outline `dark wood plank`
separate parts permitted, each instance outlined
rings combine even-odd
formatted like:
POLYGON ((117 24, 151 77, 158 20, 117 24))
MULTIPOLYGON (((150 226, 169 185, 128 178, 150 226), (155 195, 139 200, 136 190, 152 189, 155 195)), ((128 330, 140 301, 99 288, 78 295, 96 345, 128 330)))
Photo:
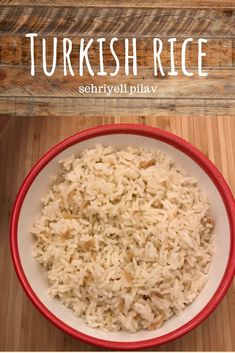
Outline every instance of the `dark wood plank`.
POLYGON ((9 121, 9 116, 3 115, 3 113, 0 117, 0 139, 1 137, 1 136, 6 126, 9 121))
POLYGON ((192 9, 178 8, 174 10, 165 8, 154 9, 154 8, 110 8, 90 7, 86 8, 78 7, 66 7, 2 6, 0 16, 0 34, 5 35, 23 35, 29 32, 34 32, 46 35, 52 35, 95 36, 133 36, 140 37, 155 36, 168 37, 172 36, 177 37, 207 37, 227 38, 235 36, 235 9, 192 9))
MULTIPOLYGON (((30 42, 29 38, 18 36, 2 36, 0 40, 0 65, 12 65, 29 66, 31 62, 30 53, 30 42)), ((203 44, 203 51, 207 53, 203 60, 203 67, 235 67, 235 62, 233 59, 235 56, 235 39, 209 39, 207 43, 203 44)), ((153 38, 137 38, 137 45, 138 67, 153 67, 153 38)), ((198 46, 197 41, 193 41, 188 47, 186 54, 186 58, 187 66, 192 68, 197 66, 198 56, 198 46)), ((110 38, 107 38, 103 48, 104 66, 115 66, 115 61, 110 51, 110 38)), ((42 66, 42 36, 35 38, 34 54, 35 60, 35 65, 42 66)), ((74 67, 78 67, 78 56, 80 45, 79 39, 71 37, 73 48, 71 55, 71 62, 74 67)), ((170 67, 170 55, 169 44, 167 40, 163 40, 163 50, 161 54, 162 65, 165 67, 170 67)), ((89 50, 89 59, 93 67, 99 65, 99 57, 97 54, 99 46, 95 40, 89 50)), ((115 51, 120 61, 120 65, 124 66, 125 59, 124 50, 124 39, 120 38, 115 47, 115 51)), ((46 49, 48 68, 52 64, 53 58, 53 37, 47 37, 47 44, 46 49)), ((175 64, 178 68, 181 64, 181 51, 183 39, 176 41, 174 50, 175 56, 175 64)), ((57 66, 63 65, 63 37, 59 37, 57 47, 57 66)))
POLYGON ((36 97, 0 97, 0 115, 3 114, 19 116, 74 116, 78 115, 83 116, 103 116, 108 115, 121 116, 135 116, 150 115, 171 117, 174 116, 221 116, 222 114, 228 116, 235 116, 235 100, 199 99, 162 99, 128 98, 111 98, 107 99, 99 98, 60 98, 46 97, 42 98, 36 97))
MULTIPOLYGON (((90 85, 101 86, 105 85, 112 86, 123 84, 128 87, 140 84, 157 87, 157 93, 135 92, 131 97, 135 97, 176 98, 224 98, 229 99, 235 98, 235 70, 222 69, 218 70, 214 69, 208 70, 208 77, 198 77, 197 71, 193 70, 195 76, 189 77, 183 76, 180 72, 177 77, 167 76, 160 76, 154 77, 153 73, 153 69, 146 68, 142 68, 137 76, 125 76, 122 68, 118 75, 113 77, 108 76, 95 76, 91 77, 86 71, 81 78, 75 70, 75 76, 64 76, 62 68, 59 66, 53 76, 49 78, 44 75, 40 68, 34 77, 30 76, 30 71, 28 67, 14 67, 2 66, 0 69, 0 96, 6 97, 9 96, 39 96, 64 97, 62 96, 73 97, 82 96, 109 97, 104 93, 83 93, 79 92, 80 86, 85 86, 90 85)), ((130 93, 112 92, 112 97, 130 97, 130 93)))
MULTIPOLYGON (((147 0, 144 1, 140 0, 70 0, 68 4, 68 0, 55 0, 54 6, 72 6, 78 6, 109 7, 141 7, 160 8, 158 7, 173 8, 179 7, 188 8, 235 8, 234 0, 157 0, 159 1, 147 0)), ((51 7, 52 5, 51 0, 2 0, 2 4, 8 5, 37 6, 47 6, 51 7)))

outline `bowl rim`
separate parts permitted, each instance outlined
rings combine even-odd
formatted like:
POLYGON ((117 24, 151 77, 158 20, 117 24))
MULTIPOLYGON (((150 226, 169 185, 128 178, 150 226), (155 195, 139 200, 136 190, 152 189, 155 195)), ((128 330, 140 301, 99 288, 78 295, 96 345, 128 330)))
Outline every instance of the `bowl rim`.
POLYGON ((19 190, 12 210, 10 226, 10 246, 12 258, 17 275, 22 286, 27 295, 32 302, 43 315, 61 330, 84 342, 108 349, 123 350, 143 349, 158 345, 164 344, 182 336, 197 326, 210 315, 224 297, 232 281, 235 271, 235 201, 231 191, 226 181, 216 167, 200 150, 190 143, 182 138, 170 132, 157 128, 149 126, 137 124, 112 124, 108 125, 97 126, 77 133, 69 137, 58 143, 42 156, 39 160, 29 172, 19 190), (139 135, 152 138, 169 144, 187 155, 199 165, 210 178, 219 192, 225 206, 229 221, 230 231, 230 252, 225 272, 221 281, 216 291, 212 297, 199 313, 194 316, 190 321, 173 331, 158 337, 145 340, 140 340, 132 342, 123 342, 111 341, 98 338, 83 333, 69 326, 55 316, 40 300, 34 292, 29 283, 25 275, 20 259, 18 247, 18 224, 21 208, 28 190, 41 170, 53 159, 61 152, 73 145, 94 137, 114 134, 126 134, 139 135))

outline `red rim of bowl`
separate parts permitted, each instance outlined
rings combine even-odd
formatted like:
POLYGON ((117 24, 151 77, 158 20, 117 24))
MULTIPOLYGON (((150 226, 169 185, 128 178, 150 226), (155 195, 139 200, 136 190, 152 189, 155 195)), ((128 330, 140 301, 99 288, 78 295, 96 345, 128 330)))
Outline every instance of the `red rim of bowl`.
POLYGON ((142 349, 166 343, 183 335, 193 329, 209 316, 220 302, 226 293, 232 281, 235 271, 235 202, 232 193, 223 177, 213 163, 199 150, 191 144, 183 139, 169 132, 160 129, 147 126, 131 124, 113 124, 92 128, 78 133, 57 144, 44 155, 32 169, 27 176, 18 193, 16 199, 12 212, 10 230, 10 242, 11 252, 16 272, 23 288, 30 299, 43 315, 59 328, 74 337, 87 343, 106 348, 118 350, 142 349), (34 292, 24 273, 19 256, 18 245, 18 222, 21 208, 28 190, 36 177, 47 164, 50 161, 61 152, 67 148, 82 141, 99 136, 113 134, 130 134, 146 136, 169 144, 183 152, 196 162, 207 174, 213 182, 218 190, 223 200, 228 216, 230 227, 230 250, 229 257, 224 275, 214 295, 201 311, 191 320, 177 329, 169 333, 159 337, 141 341, 129 342, 115 342, 96 338, 80 332, 72 328, 59 319, 51 312, 47 309, 34 292))

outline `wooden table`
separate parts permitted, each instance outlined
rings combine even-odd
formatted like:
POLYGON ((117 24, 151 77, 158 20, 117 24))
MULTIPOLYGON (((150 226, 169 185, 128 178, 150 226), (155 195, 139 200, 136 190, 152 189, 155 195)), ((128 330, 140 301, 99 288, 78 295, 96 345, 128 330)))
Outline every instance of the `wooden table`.
MULTIPOLYGON (((88 351, 98 349, 78 341, 60 331, 44 318, 30 302, 23 291, 16 277, 10 256, 9 247, 9 218, 13 202, 20 185, 33 164, 53 145, 72 134, 87 128, 101 124, 122 122, 147 124, 168 130, 186 139, 195 145, 206 154, 217 166, 224 176, 234 193, 235 190, 235 150, 234 146, 235 126, 235 119, 231 117, 158 117, 154 116, 120 117, 107 116, 103 117, 81 117, 27 117, 21 118, 11 117, 0 136, 0 203, 1 214, 0 231, 0 247, 1 251, 0 262, 0 289, 1 293, 0 308, 0 350, 26 351, 43 350, 88 351)), ((168 344, 158 347, 154 347, 153 350, 182 351, 218 351, 235 350, 235 281, 221 304, 207 320, 194 330, 183 337, 168 344)))
MULTIPOLYGON (((0 225, 0 350, 45 350, 88 351, 98 349, 82 343, 61 332, 44 318, 34 307, 23 292, 14 272, 9 251, 9 221, 12 205, 20 185, 33 164, 55 143, 76 132, 95 125, 122 122, 148 124, 168 130, 190 141, 208 155, 221 171, 231 187, 235 192, 235 151, 234 147, 235 121, 235 0, 68 0, 1 0, 0 11, 0 199, 1 220, 0 225), (78 60, 79 38, 104 37, 108 40, 114 36, 118 37, 117 52, 120 59, 120 74, 114 77, 90 77, 86 71, 84 76, 63 77, 62 37, 71 38, 75 50, 71 57, 72 66, 78 71, 78 60), (205 70, 210 74, 205 78, 197 76, 197 47, 195 43, 191 46, 186 58, 190 68, 195 74, 194 78, 183 76, 180 70, 178 78, 166 76, 162 78, 153 76, 152 37, 161 37, 164 45, 162 56, 164 70, 169 71, 169 48, 165 49, 168 37, 176 37, 176 69, 180 67, 180 52, 183 39, 191 37, 197 40, 200 36, 209 40, 205 47, 207 55, 203 60, 205 70), (108 97, 103 94, 95 95, 79 93, 78 85, 86 85, 92 83, 96 85, 107 84, 114 85, 122 83, 129 85, 145 84, 157 86, 157 94, 135 94, 131 97, 124 94, 114 94, 108 97), (138 59, 138 77, 124 76, 123 39, 137 37, 138 59), (57 70, 52 77, 46 77, 42 72, 42 37, 47 39, 47 54, 48 64, 52 64, 52 36, 58 36, 57 70), (24 34, 36 31, 39 35, 35 43, 36 76, 31 78, 29 41, 24 34)), ((235 350, 235 283, 219 307, 204 323, 182 338, 153 350, 186 351, 235 350)), ((114 63, 107 46, 104 46, 105 62, 108 72, 113 71, 114 63)), ((91 65, 97 69, 97 45, 90 52, 91 65)))

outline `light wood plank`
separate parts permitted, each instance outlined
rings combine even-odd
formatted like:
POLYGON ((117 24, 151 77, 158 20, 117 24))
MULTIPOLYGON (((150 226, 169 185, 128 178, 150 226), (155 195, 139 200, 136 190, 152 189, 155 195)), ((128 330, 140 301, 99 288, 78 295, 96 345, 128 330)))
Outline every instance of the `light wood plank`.
POLYGON ((235 10, 231 9, 192 9, 178 8, 174 10, 165 8, 153 9, 155 8, 127 8, 117 7, 113 8, 87 7, 74 7, 10 6, 2 6, 0 14, 0 35, 24 35, 31 31, 45 35, 82 36, 123 36, 150 37, 156 36, 167 37, 195 37, 213 38, 235 37, 235 10))
MULTIPOLYGON (((189 8, 228 8, 230 9, 235 7, 233 0, 160 0, 156 1, 148 0, 143 1, 139 0, 101 0, 69 0, 69 6, 82 6, 86 7, 90 6, 97 7, 138 7, 145 8, 143 7, 158 8, 174 8, 178 7, 189 8)), ((6 5, 39 6, 47 6, 51 7, 52 5, 51 1, 49 0, 2 0, 2 5, 6 5)), ((57 0, 52 4, 55 6, 68 6, 68 1, 64 0, 57 0)))
MULTIPOLYGON (((0 142, 0 206, 2 218, 0 224, 0 246, 1 250, 0 265, 1 300, 0 305, 0 322, 4 323, 0 330, 0 350, 5 351, 13 350, 18 351, 50 350, 55 351, 78 351, 82 350, 89 351, 100 350, 72 338, 60 331, 45 319, 33 306, 27 298, 16 277, 10 256, 9 247, 9 218, 12 205, 20 185, 33 164, 50 148, 56 143, 69 136, 84 129, 101 124, 110 123, 138 123, 151 125, 171 131, 193 143, 213 160, 229 182, 231 188, 235 193, 235 152, 233 140, 235 133, 235 117, 220 116, 216 117, 166 117, 146 116, 142 114, 135 117, 96 116, 84 117, 80 116, 74 117, 23 117, 11 118, 9 123, 4 130, 0 142)), ((235 351, 235 287, 232 286, 223 301, 211 316, 198 327, 183 337, 173 342, 157 347, 153 347, 152 350, 171 351, 224 351, 235 351)))
POLYGON ((179 99, 161 99, 127 98, 111 98, 107 99, 99 98, 60 98, 46 97, 42 98, 38 97, 17 97, 13 98, 9 97, 0 97, 0 114, 19 116, 58 116, 62 115, 67 116, 81 115, 83 116, 112 114, 118 116, 123 116, 127 115, 131 116, 146 115, 153 114, 157 116, 219 116, 223 114, 227 116, 231 116, 235 115, 235 100, 179 99))

